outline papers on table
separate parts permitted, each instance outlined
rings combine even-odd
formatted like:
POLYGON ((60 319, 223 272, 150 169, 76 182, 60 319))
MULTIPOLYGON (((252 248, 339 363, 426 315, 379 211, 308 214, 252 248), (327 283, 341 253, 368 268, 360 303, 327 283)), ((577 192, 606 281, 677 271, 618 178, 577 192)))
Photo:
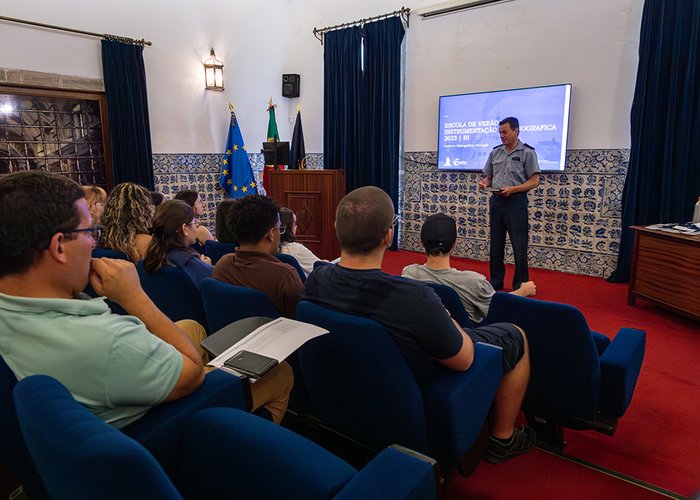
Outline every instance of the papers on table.
POLYGON ((646 226, 649 229, 658 230, 662 231, 675 233, 680 234, 684 234, 693 236, 696 235, 700 235, 700 223, 685 223, 681 224, 677 223, 670 223, 666 224, 657 224, 646 226))

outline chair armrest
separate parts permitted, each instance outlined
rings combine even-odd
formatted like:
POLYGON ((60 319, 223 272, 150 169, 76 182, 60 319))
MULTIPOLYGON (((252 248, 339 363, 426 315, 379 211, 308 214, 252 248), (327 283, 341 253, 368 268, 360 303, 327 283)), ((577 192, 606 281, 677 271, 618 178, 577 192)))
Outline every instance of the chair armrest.
POLYGON ((385 449, 360 471, 333 499, 338 500, 352 500, 361 498, 367 500, 375 499, 380 500, 407 500, 411 499, 426 500, 437 498, 439 476, 437 472, 437 463, 434 459, 405 448, 395 445, 385 449))
POLYGON ((481 429, 502 379, 503 361, 501 348, 478 342, 474 347, 474 361, 467 372, 459 372, 446 370, 431 384, 422 388, 431 446, 431 455, 435 457, 441 465, 445 474, 449 473, 449 467, 455 464, 472 446, 481 429))
POLYGON ((640 371, 645 351, 646 331, 623 327, 600 357, 601 369, 600 411, 607 416, 618 418, 624 414, 631 401, 640 371))
POLYGON ((179 461, 181 444, 185 427, 191 416, 203 409, 215 407, 229 407, 249 410, 251 406, 248 382, 220 370, 213 370, 207 374, 204 381, 199 388, 186 397, 173 401, 160 404, 152 408, 141 418, 124 428, 123 432, 137 441, 151 452, 171 478, 175 477, 179 461))

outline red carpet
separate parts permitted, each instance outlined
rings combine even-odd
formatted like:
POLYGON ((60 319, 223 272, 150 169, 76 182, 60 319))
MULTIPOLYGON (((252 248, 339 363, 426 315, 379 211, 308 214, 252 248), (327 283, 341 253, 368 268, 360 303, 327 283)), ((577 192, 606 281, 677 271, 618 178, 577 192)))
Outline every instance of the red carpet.
MULTIPOLYGON (((537 284, 537 299, 573 304, 582 311, 592 329, 613 337, 622 326, 647 330, 646 355, 633 400, 625 416, 620 420, 615 435, 611 437, 590 431, 566 431, 567 446, 566 454, 622 473, 682 495, 688 495, 700 489, 700 427, 695 420, 700 414, 700 377, 695 367, 700 360, 700 324, 638 300, 637 307, 627 306, 627 284, 608 284, 604 279, 531 268, 530 277, 537 284)), ((474 486, 471 481, 475 479, 501 482, 504 487, 529 481, 554 481, 550 469, 540 468, 556 458, 540 460, 539 454, 515 459, 510 463, 495 467, 482 464, 470 480, 468 491, 474 486), (525 470, 533 459, 541 465, 527 474, 525 470)), ((387 252, 383 267, 386 272, 398 275, 406 264, 425 261, 422 254, 404 251, 387 252)), ((453 267, 488 274, 488 263, 454 258, 453 267)), ((565 489, 557 490, 557 496, 575 498, 565 489)), ((512 282, 512 266, 508 266, 506 283, 512 282)), ((624 499, 627 495, 606 495, 624 499)), ((577 482, 588 481, 582 476, 577 482)), ((458 477, 455 481, 468 481, 458 477)))
POLYGON ((495 465, 482 461, 474 474, 469 478, 453 475, 444 489, 445 499, 503 499, 536 500, 547 499, 588 500, 592 498, 607 498, 645 500, 668 498, 667 497, 545 452, 535 449, 525 456, 517 458, 503 464, 495 465))

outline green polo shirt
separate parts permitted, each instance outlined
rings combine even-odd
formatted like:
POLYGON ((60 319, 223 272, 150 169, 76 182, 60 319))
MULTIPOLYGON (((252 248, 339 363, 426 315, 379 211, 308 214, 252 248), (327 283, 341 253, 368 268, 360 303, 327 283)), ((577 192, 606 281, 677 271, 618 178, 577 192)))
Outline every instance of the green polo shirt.
POLYGON ((19 380, 32 374, 47 374, 59 380, 71 393, 75 399, 104 421, 120 429, 144 415, 151 407, 163 401, 174 387, 182 371, 182 356, 174 347, 151 334, 140 320, 134 317, 112 314, 102 298, 85 300, 77 299, 42 299, 10 296, 0 293, 0 354, 19 380))

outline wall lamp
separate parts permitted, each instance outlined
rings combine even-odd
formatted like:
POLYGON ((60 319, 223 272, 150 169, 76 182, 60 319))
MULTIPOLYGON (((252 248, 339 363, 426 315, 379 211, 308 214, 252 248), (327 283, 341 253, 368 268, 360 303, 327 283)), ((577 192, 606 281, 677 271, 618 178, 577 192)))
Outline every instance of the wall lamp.
POLYGON ((223 69, 224 65, 222 60, 217 57, 213 48, 211 48, 209 57, 203 61, 203 63, 205 74, 205 89, 210 90, 223 91, 224 89, 223 74, 223 69))

